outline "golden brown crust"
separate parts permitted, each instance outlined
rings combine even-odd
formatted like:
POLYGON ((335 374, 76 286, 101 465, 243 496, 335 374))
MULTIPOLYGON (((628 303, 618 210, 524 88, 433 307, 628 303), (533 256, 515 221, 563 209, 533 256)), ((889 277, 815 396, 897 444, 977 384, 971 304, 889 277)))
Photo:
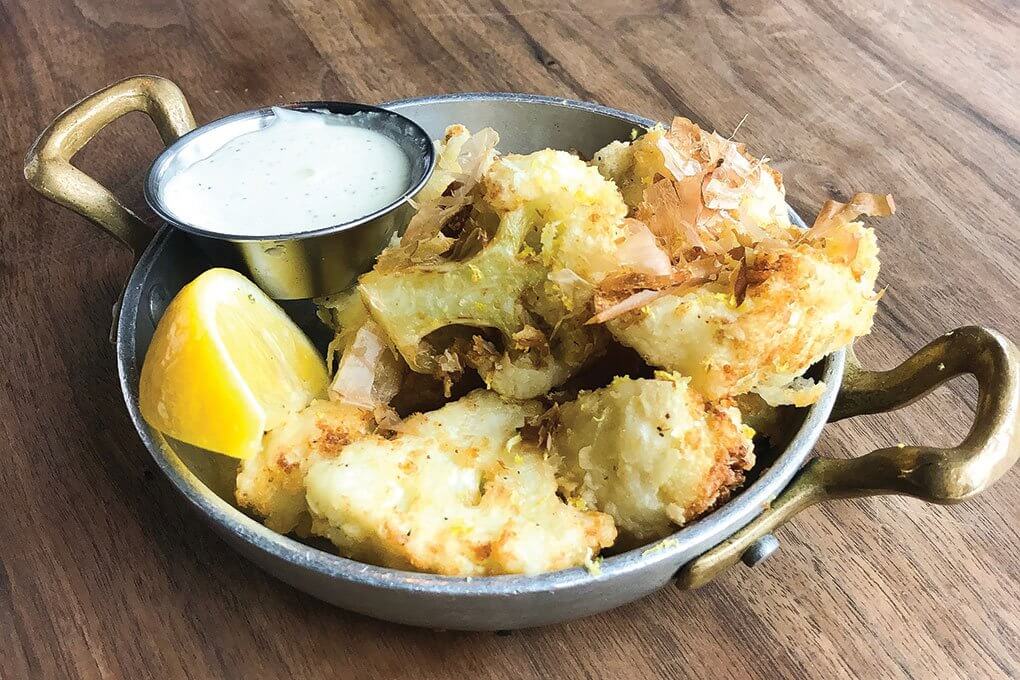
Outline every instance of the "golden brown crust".
POLYGON ((561 491, 612 514, 625 546, 659 538, 701 515, 743 481, 743 474, 754 462, 750 432, 740 424, 739 412, 728 402, 710 403, 689 387, 686 379, 675 376, 662 376, 653 380, 617 378, 608 386, 592 392, 582 392, 575 401, 561 404, 550 451, 564 460, 560 481, 561 491))
POLYGON ((264 518, 267 526, 282 533, 288 533, 309 522, 304 495, 304 477, 311 462, 318 458, 335 458, 350 442, 369 434, 374 423, 370 412, 336 402, 318 400, 264 437, 262 450, 252 458, 242 461, 239 467, 235 491, 235 495, 238 505, 264 518))
POLYGON ((330 539, 345 555, 375 564, 452 575, 475 575, 543 572, 579 565, 613 542, 616 533, 611 516, 571 506, 556 495, 555 462, 515 433, 527 418, 541 414, 540 403, 508 403, 492 392, 479 390, 436 411, 409 418, 391 440, 372 435, 350 444, 336 460, 320 459, 311 466, 306 477, 307 497, 312 516, 312 532, 330 539))

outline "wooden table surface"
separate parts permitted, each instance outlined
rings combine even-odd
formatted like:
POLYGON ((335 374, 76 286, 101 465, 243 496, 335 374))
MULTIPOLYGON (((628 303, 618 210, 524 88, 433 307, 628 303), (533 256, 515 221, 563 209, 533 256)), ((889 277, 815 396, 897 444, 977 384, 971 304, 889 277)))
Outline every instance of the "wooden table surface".
MULTIPOLYGON (((650 1, 456 0, 439 1, 249 0, 227 3, 186 0, 0 0, 0 552, 0 678, 114 677, 396 677, 434 678, 559 677, 1016 677, 1020 670, 1020 474, 1014 471, 983 496, 951 509, 896 497, 841 502, 807 512, 781 531, 782 550, 755 570, 740 566, 697 593, 672 588, 603 616, 554 627, 499 635, 433 632, 391 625, 337 610, 274 580, 241 560, 181 503, 150 462, 123 408, 108 333, 111 305, 131 267, 131 255, 97 229, 35 195, 22 180, 22 157, 36 134, 63 108, 91 91, 136 72, 166 75, 185 89, 198 121, 281 100, 334 99, 372 102, 431 93, 512 90, 592 100, 665 120, 676 112, 728 133, 747 115, 739 134, 784 173, 792 205, 811 215, 825 198, 863 190, 893 192, 900 212, 877 224, 882 248, 884 296, 873 334, 858 345, 865 362, 886 368, 950 327, 984 322, 1020 339, 1020 211, 1016 191, 1020 181, 1020 10, 1012 0, 857 1, 789 0, 650 1)), ((944 445, 957 442, 970 423, 976 389, 958 380, 912 408, 828 427, 818 453, 843 457, 900 441, 944 445)), ((79 162, 138 205, 141 176, 160 145, 151 126, 138 113, 100 135, 79 162)))

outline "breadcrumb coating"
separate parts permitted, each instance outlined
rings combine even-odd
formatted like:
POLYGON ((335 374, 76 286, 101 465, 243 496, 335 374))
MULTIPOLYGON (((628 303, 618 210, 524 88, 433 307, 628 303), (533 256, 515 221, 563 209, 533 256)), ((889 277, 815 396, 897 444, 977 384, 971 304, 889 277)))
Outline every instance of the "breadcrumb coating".
POLYGON ((709 399, 785 387, 820 359, 870 331, 878 297, 874 291, 878 272, 877 245, 874 232, 857 223, 849 227, 859 238, 858 252, 850 263, 833 260, 823 247, 807 243, 759 255, 748 263, 748 281, 744 300, 738 305, 730 290, 704 286, 688 292, 660 297, 635 314, 612 320, 607 325, 618 341, 637 350, 650 364, 691 377, 691 385, 709 399))
MULTIPOLYGON (((562 151, 543 150, 532 154, 500 156, 474 167, 467 185, 456 179, 430 204, 421 204, 418 216, 428 216, 409 226, 401 241, 382 254, 376 268, 360 278, 358 289, 371 315, 412 370, 424 373, 457 374, 466 364, 476 368, 488 387, 506 396, 521 399, 539 397, 577 373, 603 351, 609 334, 603 328, 586 326, 584 312, 593 291, 590 283, 619 265, 614 254, 629 233, 619 226, 628 209, 615 185, 577 157, 562 151), (553 272, 571 270, 585 285, 577 300, 573 291, 560 286, 553 272), (477 353, 465 349, 479 346, 473 336, 497 342, 496 352, 477 353), (458 251, 458 238, 475 233, 471 246, 458 251), (434 343, 437 331, 448 343, 442 347, 434 343), (522 333, 530 340, 521 344, 522 333)), ((460 129, 440 148, 445 159, 449 145, 469 133, 460 129)), ((461 154, 476 134, 459 148, 461 154)))
POLYGON ((339 457, 313 461, 307 476, 307 500, 313 516, 312 533, 329 538, 347 557, 391 567, 453 575, 532 574, 582 565, 616 539, 612 518, 598 511, 579 509, 557 496, 556 462, 532 444, 522 441, 517 432, 528 416, 536 416, 543 408, 536 402, 509 402, 490 391, 478 390, 438 410, 408 418, 392 440, 372 435, 349 444, 339 457))
POLYGON ((566 493, 580 497, 587 506, 598 508, 614 517, 623 546, 640 544, 665 536, 709 510, 743 482, 745 472, 754 465, 752 430, 742 425, 739 410, 727 403, 709 403, 690 387, 688 379, 662 373, 655 379, 616 378, 609 386, 580 394, 576 400, 559 406, 557 423, 551 435, 551 451, 564 460, 561 484, 566 493))
POLYGON ((252 457, 241 461, 238 471, 235 495, 238 505, 264 518, 265 525, 280 533, 296 532, 306 536, 310 523, 305 495, 305 476, 313 460, 334 458, 351 442, 368 434, 375 426, 370 412, 334 401, 317 400, 264 436, 261 451, 252 457))
POLYGON ((591 322, 605 323, 616 340, 635 349, 650 365, 690 376, 692 387, 711 400, 755 391, 772 404, 808 405, 817 399, 824 387, 801 377, 814 362, 870 331, 877 301, 878 248, 874 232, 854 220, 859 214, 888 215, 895 209, 890 196, 857 193, 848 204, 827 202, 813 227, 805 231, 790 224, 781 175, 762 158, 753 158, 742 144, 705 131, 687 119, 677 117, 668 131, 658 125, 631 143, 614 142, 595 155, 596 168, 619 185, 635 220, 646 225, 672 260, 670 275, 640 276, 624 269, 606 277, 595 294, 596 313, 591 322))

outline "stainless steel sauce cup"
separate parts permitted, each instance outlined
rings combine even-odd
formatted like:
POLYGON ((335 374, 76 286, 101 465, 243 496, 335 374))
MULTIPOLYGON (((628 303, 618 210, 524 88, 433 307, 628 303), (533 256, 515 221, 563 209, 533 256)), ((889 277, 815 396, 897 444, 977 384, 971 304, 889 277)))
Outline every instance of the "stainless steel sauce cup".
POLYGON ((307 231, 298 223, 290 233, 265 236, 246 235, 240 227, 235 235, 206 230, 200 223, 188 222, 177 216, 164 199, 167 182, 178 173, 210 155, 233 139, 266 126, 273 120, 272 110, 267 107, 230 115, 194 129, 167 147, 153 162, 144 185, 145 198, 154 212, 170 224, 192 235, 216 262, 230 263, 246 271, 256 283, 276 299, 304 299, 340 291, 350 286, 357 276, 371 268, 375 258, 395 233, 406 225, 411 213, 409 202, 431 175, 435 161, 433 146, 428 134, 416 123, 397 113, 369 105, 327 101, 314 101, 283 105, 279 108, 307 111, 319 111, 348 116, 359 113, 375 113, 351 119, 353 124, 380 132, 398 144, 411 162, 411 181, 406 191, 394 201, 380 209, 351 221, 307 231))

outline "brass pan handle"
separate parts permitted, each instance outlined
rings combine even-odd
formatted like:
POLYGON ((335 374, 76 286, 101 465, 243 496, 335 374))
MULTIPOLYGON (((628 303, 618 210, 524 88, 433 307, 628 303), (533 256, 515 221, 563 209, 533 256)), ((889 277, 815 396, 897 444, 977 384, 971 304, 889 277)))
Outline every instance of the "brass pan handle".
POLYGON ((888 494, 906 495, 941 504, 958 503, 988 488, 1016 462, 1020 453, 1020 353, 1013 343, 994 330, 969 325, 934 340, 896 368, 886 371, 863 370, 852 356, 829 421, 861 415, 889 411, 908 405, 953 377, 966 373, 976 376, 979 388, 975 420, 965 440, 956 447, 903 446, 879 449, 854 459, 816 458, 807 463, 790 484, 760 516, 719 545, 686 564, 678 574, 679 585, 688 588, 700 587, 740 560, 749 547, 806 508, 826 500, 888 494))
POLYGON ((151 239, 152 229, 116 198, 110 191, 70 163, 73 156, 80 150, 104 127, 125 114, 136 111, 145 112, 155 124, 165 144, 169 145, 195 127, 194 119, 183 93, 173 82, 157 76, 135 76, 121 81, 84 98, 61 113, 39 137, 28 152, 24 171, 26 179, 41 194, 83 216, 107 231, 139 255, 151 239))

